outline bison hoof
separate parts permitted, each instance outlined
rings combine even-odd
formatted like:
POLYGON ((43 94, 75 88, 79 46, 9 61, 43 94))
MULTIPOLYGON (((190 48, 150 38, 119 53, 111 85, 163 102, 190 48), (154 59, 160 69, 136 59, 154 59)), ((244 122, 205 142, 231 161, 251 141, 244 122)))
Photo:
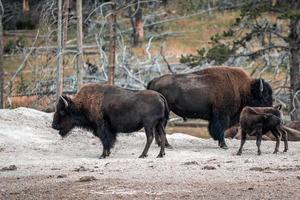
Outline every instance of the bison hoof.
POLYGON ((278 150, 276 150, 272 153, 275 154, 279 153, 278 152, 278 150))
POLYGON ((240 151, 238 151, 236 155, 240 155, 239 156, 243 153, 240 151))
POLYGON ((284 149, 283 153, 284 152, 287 152, 288 150, 289 149, 284 149))
POLYGON ((260 150, 257 154, 257 155, 261 155, 261 154, 260 150))
POLYGON ((221 147, 220 148, 227 150, 228 148, 229 147, 225 144, 223 144, 219 146, 221 147))
POLYGON ((157 157, 158 158, 163 158, 164 154, 160 153, 159 153, 157 157))
POLYGON ((143 154, 138 157, 140 158, 146 158, 148 156, 143 154))
POLYGON ((104 155, 102 155, 98 158, 101 159, 105 159, 107 157, 104 155))
POLYGON ((173 146, 169 144, 168 145, 166 144, 165 148, 169 149, 173 149, 173 146))

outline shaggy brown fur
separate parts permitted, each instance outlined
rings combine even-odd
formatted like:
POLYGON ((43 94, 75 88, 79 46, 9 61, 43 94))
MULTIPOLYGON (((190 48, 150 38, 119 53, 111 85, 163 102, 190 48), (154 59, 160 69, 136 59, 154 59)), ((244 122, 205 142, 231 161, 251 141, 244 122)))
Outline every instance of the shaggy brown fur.
POLYGON ((170 108, 174 113, 183 118, 201 118, 209 121, 209 133, 214 139, 219 141, 219 146, 223 148, 227 148, 224 138, 224 130, 239 122, 239 116, 241 111, 244 106, 272 106, 272 90, 269 84, 261 79, 254 79, 247 74, 242 68, 222 67, 212 67, 195 72, 186 74, 169 74, 156 78, 149 82, 147 88, 157 91, 165 96, 168 102, 170 108))
POLYGON ((152 142, 154 133, 155 134, 159 135, 162 143, 158 157, 163 157, 165 145, 166 144, 165 139, 166 138, 164 128, 167 122, 169 115, 169 109, 165 98, 157 92, 148 90, 140 91, 134 91, 108 85, 92 84, 88 84, 81 88, 79 92, 72 99, 66 96, 62 96, 58 102, 52 125, 53 128, 59 130, 59 134, 63 137, 67 135, 73 127, 80 127, 86 129, 91 130, 95 136, 99 137, 103 145, 103 152, 100 158, 104 158, 110 155, 110 150, 113 146, 116 140, 116 135, 121 132, 128 133, 137 131, 144 127, 147 138, 147 143, 140 157, 142 158, 147 156, 147 153, 152 142))
POLYGON ((241 155, 243 146, 246 140, 246 135, 256 135, 257 139, 258 155, 262 154, 261 153, 260 146, 263 134, 264 136, 269 130, 273 134, 276 139, 276 144, 275 148, 274 153, 277 153, 278 151, 280 140, 282 135, 284 139, 284 153, 288 150, 287 138, 287 134, 282 125, 281 113, 278 108, 268 107, 247 107, 242 110, 240 120, 241 130, 242 134, 241 145, 237 155, 241 155))

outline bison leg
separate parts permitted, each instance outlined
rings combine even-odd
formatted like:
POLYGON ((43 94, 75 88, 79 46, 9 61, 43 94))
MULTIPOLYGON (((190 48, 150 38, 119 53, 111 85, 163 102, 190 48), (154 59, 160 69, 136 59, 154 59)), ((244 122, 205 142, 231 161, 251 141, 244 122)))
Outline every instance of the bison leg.
POLYGON ((115 137, 107 127, 103 126, 97 130, 97 133, 102 143, 103 147, 103 151, 101 157, 100 155, 100 159, 103 159, 109 156, 110 154, 110 150, 113 146, 115 142, 115 137))
POLYGON ((279 146, 281 138, 281 133, 276 129, 275 129, 271 131, 274 136, 276 140, 276 144, 275 149, 273 153, 274 154, 276 154, 279 150, 279 146))
POLYGON ((284 142, 284 152, 287 152, 288 148, 288 140, 287 131, 282 128, 282 127, 281 125, 279 129, 282 135, 284 142))
POLYGON ((155 132, 155 141, 159 148, 161 145, 161 141, 158 130, 155 132))
POLYGON ((148 127, 146 128, 145 126, 145 131, 147 139, 147 141, 144 149, 142 153, 139 157, 139 158, 143 158, 147 157, 147 154, 150 146, 153 140, 154 128, 155 127, 148 128, 148 127))
POLYGON ((242 129, 241 134, 241 144, 239 149, 237 153, 237 155, 241 155, 242 154, 242 150, 246 140, 247 133, 242 129))
MULTIPOLYGON (((158 126, 155 132, 155 141, 158 146, 161 147, 161 139, 159 133, 159 129, 158 126)), ((174 148, 169 144, 169 143, 167 139, 167 136, 165 139, 165 148, 172 149, 174 148)), ((163 128, 164 126, 164 131, 167 123, 167 121, 162 124, 164 124, 163 128)))
POLYGON ((226 146, 224 132, 228 127, 229 125, 229 118, 226 116, 220 117, 219 118, 217 114, 214 114, 214 115, 210 121, 209 124, 209 132, 211 136, 212 136, 214 140, 218 140, 218 145, 221 147, 219 148, 228 149, 227 144, 226 146))
POLYGON ((161 142, 161 147, 160 152, 157 157, 158 158, 162 158, 165 154, 165 150, 166 138, 166 134, 162 124, 159 124, 156 130, 156 132, 158 131, 159 136, 160 134, 161 142))
POLYGON ((256 134, 256 144, 258 149, 257 154, 260 155, 261 155, 261 150, 260 149, 262 137, 262 130, 260 129, 259 128, 256 132, 257 136, 256 134))
POLYGON ((109 156, 110 153, 108 151, 104 146, 103 144, 103 150, 101 156, 100 155, 99 159, 103 159, 109 156))
POLYGON ((167 137, 165 137, 165 147, 169 149, 173 149, 173 146, 169 144, 168 139, 167 141, 167 137))
MULTIPOLYGON (((157 128, 155 135, 155 141, 158 146, 161 147, 161 139, 159 133, 158 135, 159 131, 157 128)), ((173 149, 172 145, 170 145, 167 139, 167 136, 165 139, 165 148, 172 149, 173 149)))

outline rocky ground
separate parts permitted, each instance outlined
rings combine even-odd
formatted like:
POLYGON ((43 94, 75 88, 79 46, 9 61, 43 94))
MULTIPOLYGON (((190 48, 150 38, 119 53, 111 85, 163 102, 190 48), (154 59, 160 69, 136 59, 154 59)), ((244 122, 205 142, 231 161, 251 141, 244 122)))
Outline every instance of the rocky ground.
POLYGON ((160 148, 153 144, 149 151, 149 156, 143 160, 137 158, 144 148, 146 139, 144 133, 120 134, 110 157, 103 160, 98 159, 102 149, 99 140, 85 131, 75 129, 70 136, 62 140, 54 129, 50 128, 52 115, 30 109, 21 108, 13 110, 0 110, 0 199, 294 199, 300 199, 300 142, 289 142, 290 150, 286 153, 282 153, 283 143, 281 145, 281 152, 276 155, 272 154, 276 143, 272 141, 262 141, 262 155, 257 157, 255 141, 246 141, 244 152, 242 156, 235 156, 239 145, 239 140, 227 140, 230 148, 226 150, 219 149, 216 142, 211 139, 202 139, 178 133, 167 136, 174 149, 166 149, 166 156, 162 158, 156 158, 160 148))

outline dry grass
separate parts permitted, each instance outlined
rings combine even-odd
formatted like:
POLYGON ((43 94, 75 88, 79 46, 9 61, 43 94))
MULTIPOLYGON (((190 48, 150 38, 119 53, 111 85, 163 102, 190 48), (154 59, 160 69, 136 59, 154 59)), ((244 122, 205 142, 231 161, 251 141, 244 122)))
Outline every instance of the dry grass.
MULTIPOLYGON (((219 32, 221 32, 227 28, 233 21, 238 14, 237 12, 227 12, 223 13, 218 13, 213 15, 213 16, 202 18, 198 16, 186 19, 179 20, 164 24, 164 32, 182 32, 182 35, 175 37, 171 37, 167 38, 166 43, 165 52, 168 57, 171 57, 171 60, 175 59, 177 62, 182 54, 195 53, 197 49, 209 46, 210 37, 219 32)), ((11 73, 15 72, 18 67, 21 63, 24 57, 15 56, 13 57, 7 57, 4 61, 5 71, 11 73)), ((133 48, 132 51, 140 58, 144 58, 148 55, 145 50, 145 46, 147 45, 148 41, 144 41, 146 42, 140 47, 133 48)), ((38 56, 30 60, 31 64, 38 66, 46 62, 46 56, 38 56)), ((150 51, 154 55, 159 53, 161 41, 154 41, 150 51)), ((65 62, 67 70, 67 74, 69 74, 68 68, 72 69, 74 64, 72 56, 66 56, 66 61, 65 62)), ((98 63, 98 55, 92 56, 85 56, 85 60, 88 60, 93 63, 98 63)), ((31 35, 29 32, 24 35, 28 43, 31 44, 35 31, 32 31, 31 35)), ((13 38, 10 36, 6 36, 5 41, 11 40, 13 38)), ((31 70, 26 67, 24 73, 26 73, 31 70)), ((51 64, 55 67, 55 62, 51 64)), ((41 44, 40 40, 37 44, 41 44)))
MULTIPOLYGON (((223 13, 217 13, 209 17, 202 17, 197 16, 185 19, 183 19, 171 22, 164 25, 164 32, 182 32, 179 36, 174 37, 170 37, 166 39, 165 53, 167 57, 170 57, 170 60, 177 63, 181 55, 192 54, 196 53, 197 49, 210 46, 210 37, 218 33, 221 33, 229 27, 233 23, 235 18, 238 16, 239 12, 225 12, 223 13)), ((133 48, 133 52, 139 57, 144 57, 147 55, 145 51, 144 46, 147 45, 147 40, 142 48, 141 47, 133 48)), ((154 41, 150 52, 154 55, 159 53, 160 47, 162 41, 158 40, 159 41, 154 41)))
MULTIPOLYGON (((217 33, 221 33, 231 25, 239 14, 238 12, 226 12, 222 13, 216 13, 211 16, 199 16, 178 20, 164 24, 164 32, 180 32, 183 33, 175 37, 167 37, 164 52, 169 62, 178 62, 181 56, 181 55, 192 54, 196 53, 197 49, 210 46, 210 38, 217 33)), ((49 68, 55 69, 56 65, 55 55, 50 55, 46 56, 45 55, 41 56, 30 57, 29 61, 22 73, 25 79, 29 81, 33 78, 34 67, 38 72, 41 68, 41 66, 46 64, 48 59, 53 59, 49 66, 49 68)), ((4 64, 5 71, 9 74, 5 79, 9 80, 11 76, 21 64, 24 58, 23 56, 15 56, 13 57, 5 57, 3 65, 4 64)), ((64 62, 64 75, 67 76, 74 75, 76 72, 74 55, 66 55, 64 62)), ((139 58, 143 60, 147 59, 147 54, 144 47, 148 45, 148 41, 145 41, 141 47, 132 48, 132 52, 139 58)), ((163 40, 153 40, 150 51, 153 56, 159 54, 161 44, 163 40)), ((92 63, 99 64, 99 55, 85 55, 84 60, 92 63)), ((32 34, 26 33, 26 35, 30 35, 26 39, 30 45, 34 37, 36 31, 32 31, 32 34)), ((283 71, 277 79, 281 79, 285 76, 283 71)), ((269 79, 271 75, 266 74, 263 78, 269 79)), ((7 41, 11 39, 11 35, 4 40, 7 41)), ((49 73, 48 77, 54 75, 49 73)), ((254 69, 249 69, 250 73, 254 69)), ((37 44, 41 44, 40 40, 37 44)))
POLYGON ((172 126, 173 127, 169 126, 166 128, 167 134, 182 133, 184 133, 193 136, 201 138, 210 138, 208 131, 206 127, 188 127, 172 126))

